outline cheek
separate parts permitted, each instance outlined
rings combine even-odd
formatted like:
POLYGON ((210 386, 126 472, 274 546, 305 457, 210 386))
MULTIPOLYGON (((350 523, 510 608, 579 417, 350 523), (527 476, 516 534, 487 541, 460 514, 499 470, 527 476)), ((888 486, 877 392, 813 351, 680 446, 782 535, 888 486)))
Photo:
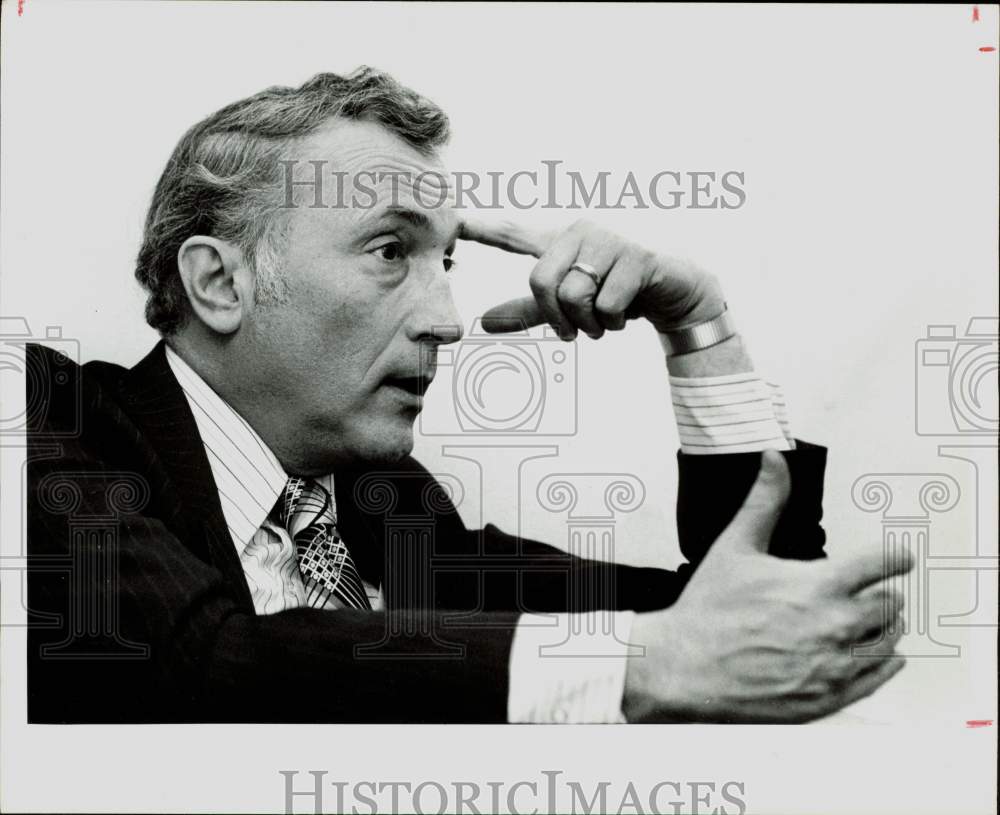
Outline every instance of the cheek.
POLYGON ((377 298, 372 293, 350 279, 354 276, 347 270, 323 274, 323 270, 311 270, 291 281, 288 310, 299 317, 301 325, 316 342, 323 344, 336 343, 340 346, 354 334, 363 332, 372 314, 377 308, 377 298))
POLYGON ((379 364, 381 358, 387 354, 400 325, 399 312, 394 309, 394 298, 371 287, 334 285, 329 280, 321 285, 303 285, 295 291, 288 306, 299 352, 311 354, 319 369, 335 376, 341 385, 346 387, 373 378, 381 378, 386 372, 379 364))

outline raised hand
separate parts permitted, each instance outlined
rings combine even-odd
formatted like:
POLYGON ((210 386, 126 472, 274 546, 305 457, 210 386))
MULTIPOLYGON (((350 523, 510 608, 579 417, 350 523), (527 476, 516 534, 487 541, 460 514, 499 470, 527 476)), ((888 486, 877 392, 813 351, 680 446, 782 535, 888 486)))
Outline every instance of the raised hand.
POLYGON ((489 223, 465 219, 460 235, 463 239, 538 258, 529 280, 532 294, 496 306, 483 315, 482 324, 487 331, 512 331, 548 322, 564 340, 573 340, 580 329, 596 340, 607 330, 621 330, 630 318, 645 317, 662 333, 719 316, 726 306, 716 279, 690 262, 657 254, 588 222, 578 221, 563 231, 543 232, 509 222, 489 223))
MULTIPOLYGON (((881 549, 848 560, 803 562, 770 557, 765 551, 788 495, 790 483, 787 465, 779 452, 765 451, 759 476, 739 513, 712 546, 676 603, 666 610, 636 615, 631 640, 646 647, 646 656, 629 659, 623 709, 629 721, 801 722, 827 715, 873 692, 903 667, 904 659, 889 652, 884 656, 852 656, 852 645, 878 638, 898 616, 904 603, 900 594, 887 585, 887 578, 909 571, 913 563, 908 559, 885 566, 881 549)), ((888 639, 894 646, 903 627, 897 623, 888 639)))

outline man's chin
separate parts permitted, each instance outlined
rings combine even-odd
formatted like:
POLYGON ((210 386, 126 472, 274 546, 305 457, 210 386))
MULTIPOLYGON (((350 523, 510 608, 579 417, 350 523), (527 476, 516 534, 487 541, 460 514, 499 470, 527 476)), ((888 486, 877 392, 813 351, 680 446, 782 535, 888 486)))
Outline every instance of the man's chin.
POLYGON ((385 427, 381 432, 370 435, 351 446, 349 453, 351 458, 358 463, 371 464, 389 464, 396 463, 412 453, 414 442, 412 425, 391 432, 385 427))

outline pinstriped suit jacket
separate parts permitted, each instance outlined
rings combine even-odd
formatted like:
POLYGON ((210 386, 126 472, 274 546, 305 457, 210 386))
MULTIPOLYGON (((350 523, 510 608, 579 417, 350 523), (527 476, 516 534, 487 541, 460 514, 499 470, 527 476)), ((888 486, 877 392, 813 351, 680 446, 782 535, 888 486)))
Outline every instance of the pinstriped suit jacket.
MULTIPOLYGON (((257 617, 226 522, 193 416, 159 344, 133 369, 94 361, 79 368, 45 347, 29 345, 27 514, 29 619, 28 662, 29 721, 37 722, 503 722, 506 716, 508 651, 520 612, 579 611, 602 608, 655 609, 672 604, 708 547, 736 512, 756 475, 760 455, 679 456, 678 531, 686 563, 676 572, 580 560, 542 543, 510 536, 493 526, 467 530, 441 485, 411 457, 391 467, 345 469, 334 474, 340 528, 365 579, 384 583, 385 613, 299 609, 257 617)), ((793 491, 772 540, 772 554, 803 559, 822 557, 825 537, 820 524, 826 449, 801 442, 788 453, 793 491)))

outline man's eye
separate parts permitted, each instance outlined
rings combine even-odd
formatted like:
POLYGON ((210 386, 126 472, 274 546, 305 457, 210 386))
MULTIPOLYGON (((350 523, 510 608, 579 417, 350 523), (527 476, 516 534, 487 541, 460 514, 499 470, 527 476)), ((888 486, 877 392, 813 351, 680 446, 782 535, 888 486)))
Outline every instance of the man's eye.
POLYGON ((404 258, 405 254, 403 245, 399 242, 392 242, 379 247, 374 250, 382 259, 388 262, 395 262, 404 258))

